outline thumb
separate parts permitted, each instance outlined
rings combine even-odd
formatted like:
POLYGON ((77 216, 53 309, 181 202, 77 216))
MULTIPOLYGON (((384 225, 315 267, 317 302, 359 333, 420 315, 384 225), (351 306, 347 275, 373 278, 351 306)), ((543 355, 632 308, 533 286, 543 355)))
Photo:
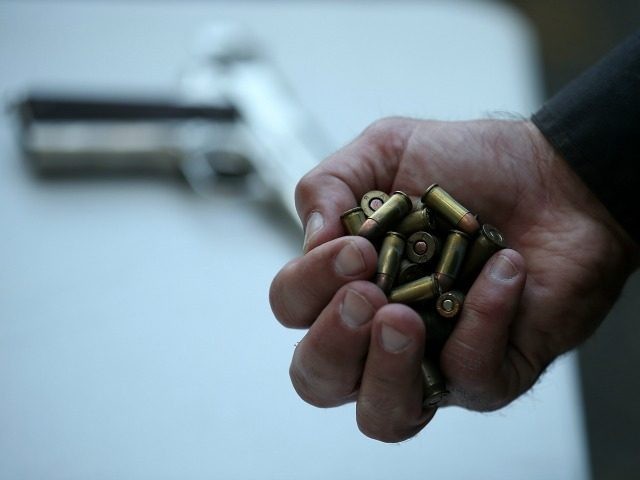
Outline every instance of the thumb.
POLYGON ((515 372, 505 366, 505 359, 509 338, 509 330, 518 308, 526 277, 524 260, 520 254, 513 250, 504 249, 495 254, 485 266, 466 297, 461 316, 442 353, 441 361, 444 374, 449 378, 449 387, 452 392, 451 402, 477 410, 492 410, 502 406, 511 400, 511 385, 515 372))

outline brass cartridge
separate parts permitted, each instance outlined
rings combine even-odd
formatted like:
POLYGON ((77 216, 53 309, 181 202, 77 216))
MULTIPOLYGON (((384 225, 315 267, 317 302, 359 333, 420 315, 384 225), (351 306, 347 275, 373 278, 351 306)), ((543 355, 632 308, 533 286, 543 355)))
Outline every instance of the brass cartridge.
POLYGON ((406 259, 402 259, 396 280, 396 285, 401 285, 417 279, 426 275, 427 274, 425 265, 416 263, 406 259))
POLYGON ((384 239, 379 253, 376 280, 376 284, 387 294, 390 292, 399 270, 400 265, 404 252, 406 240, 404 236, 396 232, 388 232, 384 239))
POLYGON ((367 192, 361 199, 360 206, 368 218, 385 203, 389 199, 389 195, 384 192, 375 190, 367 192))
POLYGON ((469 249, 459 275, 460 281, 460 286, 465 289, 469 288, 489 258, 496 252, 507 247, 503 234, 496 228, 488 224, 484 224, 481 228, 478 236, 474 241, 469 249))
POLYGON ((424 388, 423 405, 426 408, 432 408, 438 405, 449 393, 446 387, 444 378, 439 368, 435 362, 427 358, 423 358, 421 366, 423 379, 423 390, 424 388))
POLYGON ((422 319, 425 326, 426 335, 425 348, 425 354, 430 358, 439 358, 442 349, 452 332, 456 324, 455 320, 439 316, 432 305, 425 305, 417 310, 422 319))
POLYGON ((408 259, 416 263, 427 263, 434 257, 439 247, 439 240, 435 236, 423 231, 412 233, 408 238, 407 243, 406 255, 408 259))
POLYGON ((435 223, 433 217, 427 208, 421 208, 423 209, 415 210, 410 213, 397 225, 396 230, 403 235, 408 236, 417 231, 429 231, 435 229, 435 223))
POLYGON ((452 230, 447 237, 438 263, 435 270, 435 275, 443 291, 448 291, 451 287, 459 272, 464 259, 469 239, 466 233, 456 230, 452 230))
POLYGON ((364 223, 357 234, 371 240, 381 235, 403 219, 411 210, 413 205, 411 199, 405 193, 397 191, 392 194, 387 201, 369 217, 364 223))
POLYGON ((427 188, 421 198, 422 202, 429 208, 433 210, 451 224, 455 228, 473 236, 480 226, 474 215, 437 184, 433 184, 427 188))
POLYGON ((349 235, 356 235, 367 217, 361 207, 356 207, 351 209, 350 209, 343 213, 340 218, 343 226, 349 235))
POLYGON ((435 298, 441 293, 438 281, 434 274, 433 274, 415 280, 395 288, 391 292, 388 296, 389 302, 404 303, 412 303, 435 298))
POLYGON ((448 319, 456 317, 461 312, 465 297, 463 293, 459 291, 450 291, 444 293, 439 296, 436 302, 436 309, 439 315, 448 319))

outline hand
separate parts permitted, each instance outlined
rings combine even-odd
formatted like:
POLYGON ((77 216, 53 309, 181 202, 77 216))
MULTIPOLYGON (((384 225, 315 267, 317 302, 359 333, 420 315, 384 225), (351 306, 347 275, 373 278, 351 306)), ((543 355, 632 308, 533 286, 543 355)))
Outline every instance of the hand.
POLYGON ((296 194, 297 209, 305 226, 305 255, 290 262, 277 274, 271 286, 270 301, 275 315, 285 326, 310 329, 294 351, 290 374, 295 389, 305 401, 322 408, 357 401, 357 425, 367 436, 392 443, 413 436, 427 424, 436 410, 423 409, 420 364, 426 332, 420 317, 406 305, 388 304, 384 294, 370 281, 376 270, 376 250, 365 238, 345 236, 339 217, 344 211, 357 205, 360 197, 369 190, 402 191, 418 197, 430 183, 439 183, 466 207, 500 229, 513 249, 502 250, 491 258, 468 293, 460 320, 441 353, 440 364, 451 394, 444 403, 481 411, 500 409, 531 387, 551 360, 582 342, 591 334, 607 313, 629 274, 638 266, 638 248, 529 121, 480 121, 450 123, 387 118, 372 125, 360 137, 319 165, 300 181, 296 194))

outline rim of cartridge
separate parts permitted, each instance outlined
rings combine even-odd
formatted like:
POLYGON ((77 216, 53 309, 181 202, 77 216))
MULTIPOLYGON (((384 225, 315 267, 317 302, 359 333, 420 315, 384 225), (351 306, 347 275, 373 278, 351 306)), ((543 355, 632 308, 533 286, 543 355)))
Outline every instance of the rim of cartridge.
POLYGON ((480 228, 482 235, 496 245, 502 248, 507 248, 507 243, 506 245, 505 237, 501 230, 494 226, 487 223, 483 223, 480 228), (490 229, 489 231, 493 232, 497 232, 500 238, 500 241, 496 241, 494 237, 488 233, 485 229, 490 229))
POLYGON ((390 198, 389 194, 383 191, 379 190, 371 190, 366 192, 362 196, 360 200, 360 206, 367 217, 371 216, 375 211, 370 205, 371 200, 377 198, 381 200, 381 206, 390 198))
POLYGON ((396 194, 399 194, 403 197, 410 207, 410 211, 413 210, 413 201, 410 197, 409 195, 402 191, 398 190, 393 192, 392 193, 389 197, 390 197, 396 194))
POLYGON ((425 198, 432 189, 439 186, 439 184, 438 183, 434 183, 432 184, 426 188, 424 192, 420 198, 421 202, 425 203, 425 198))
POLYGON ((365 211, 359 206, 355 207, 354 207, 344 212, 340 215, 340 218, 343 218, 348 215, 352 213, 354 213, 358 211, 365 211))

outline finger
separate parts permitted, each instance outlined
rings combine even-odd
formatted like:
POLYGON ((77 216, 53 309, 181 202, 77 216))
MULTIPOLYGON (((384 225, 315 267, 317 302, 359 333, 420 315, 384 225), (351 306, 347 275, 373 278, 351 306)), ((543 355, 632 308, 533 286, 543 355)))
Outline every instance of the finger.
POLYGON ((286 326, 299 328, 311 325, 339 288, 351 281, 371 278, 376 269, 377 255, 373 245, 364 238, 351 236, 338 238, 315 249, 311 252, 288 263, 275 277, 270 288, 270 299, 271 307, 277 319, 286 326))
POLYGON ((321 407, 335 406, 354 400, 360 380, 369 344, 371 321, 376 311, 387 303, 384 293, 373 283, 364 281, 356 281, 348 284, 340 289, 312 326, 307 334, 297 346, 290 366, 290 376, 295 389, 304 400, 313 405, 321 407))
POLYGON ((397 167, 404 152, 406 140, 414 130, 418 122, 414 120, 395 118, 376 121, 351 143, 328 158, 301 179, 296 189, 296 208, 305 228, 305 241, 303 249, 306 252, 327 241, 345 234, 339 216, 345 211, 358 205, 359 199, 368 191, 375 189, 390 191, 396 173, 397 167))
POLYGON ((478 410, 491 410, 501 407, 514 398, 510 385, 513 379, 513 372, 506 367, 505 359, 509 340, 509 329, 517 311, 525 282, 524 258, 514 250, 502 250, 491 258, 470 290, 465 300, 461 316, 451 336, 445 345, 441 357, 441 366, 453 395, 447 399, 447 403, 454 403, 478 410))
POLYGON ((423 395, 421 361, 423 355, 425 334, 423 322, 415 311, 404 305, 390 304, 380 309, 374 317, 368 355, 357 402, 357 419, 360 430, 369 437, 387 442, 396 442, 404 440, 414 435, 424 427, 434 414, 436 410, 424 410, 422 406, 423 395))

